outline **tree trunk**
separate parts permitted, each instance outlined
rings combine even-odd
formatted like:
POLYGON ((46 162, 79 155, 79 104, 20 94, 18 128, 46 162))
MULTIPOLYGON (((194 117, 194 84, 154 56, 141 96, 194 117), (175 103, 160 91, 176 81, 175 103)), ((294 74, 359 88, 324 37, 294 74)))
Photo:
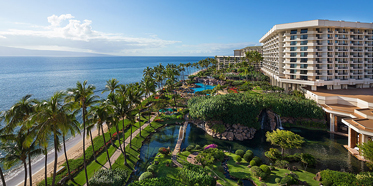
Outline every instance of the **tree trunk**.
POLYGON ((45 186, 49 185, 46 183, 48 183, 47 180, 47 158, 48 152, 47 151, 47 147, 44 147, 45 159, 45 170, 44 175, 45 173, 44 177, 45 175, 45 186))
POLYGON ((107 155, 110 168, 111 170, 112 168, 110 158, 108 150, 106 143, 105 134, 102 126, 101 128, 102 134, 105 146, 105 148, 107 155))
POLYGON ((29 170, 29 182, 31 186, 32 184, 32 172, 30 171, 32 171, 31 167, 32 167, 31 161, 31 157, 29 154, 28 158, 29 170))
POLYGON ((55 158, 54 156, 55 160, 54 158, 54 166, 53 175, 52 186, 56 185, 55 184, 56 170, 57 172, 56 168, 57 170, 57 157, 58 159, 57 152, 58 148, 57 148, 58 146, 56 138, 57 139, 56 133, 54 133, 54 145, 55 149, 54 154, 55 158))
POLYGON ((130 128, 131 132, 130 137, 130 143, 129 144, 131 149, 132 136, 133 131, 132 130, 132 125, 131 127, 132 123, 131 121, 130 128))
POLYGON ((2 182, 2 185, 5 186, 6 186, 6 184, 4 176, 1 168, 0 169, 0 174, 2 182))
POLYGON ((21 161, 23 162, 25 171, 24 180, 25 178, 24 182, 24 186, 28 185, 27 184, 27 165, 26 160, 21 161))
POLYGON ((140 132, 139 133, 141 137, 141 110, 139 110, 139 128, 140 132))
POLYGON ((284 148, 280 148, 283 150, 281 150, 282 158, 284 157, 284 148))
POLYGON ((66 163, 67 168, 68 172, 69 180, 72 180, 73 178, 71 176, 69 164, 66 150, 65 139, 65 135, 61 136, 63 137, 63 140, 64 152, 66 163))
POLYGON ((97 161, 96 157, 96 153, 95 152, 93 140, 92 133, 93 132, 89 131, 90 135, 92 149, 93 151, 94 161, 99 164, 101 164, 97 161))
MULTIPOLYGON (((122 153, 124 157, 125 164, 127 164, 126 160, 125 145, 125 141, 123 145, 125 146, 124 147, 122 150, 121 140, 120 142, 119 134, 119 130, 118 125, 116 125, 117 135, 117 139, 119 143, 119 148, 122 153)), ((123 127, 123 136, 124 135, 124 126, 123 127)), ((122 137, 124 138, 122 139, 125 139, 125 136, 122 137)))
POLYGON ((86 181, 87 186, 89 186, 88 180, 87 169, 86 163, 85 150, 85 129, 86 131, 85 124, 85 106, 83 101, 83 116, 82 114, 83 118, 83 154, 84 162, 84 166, 86 181))

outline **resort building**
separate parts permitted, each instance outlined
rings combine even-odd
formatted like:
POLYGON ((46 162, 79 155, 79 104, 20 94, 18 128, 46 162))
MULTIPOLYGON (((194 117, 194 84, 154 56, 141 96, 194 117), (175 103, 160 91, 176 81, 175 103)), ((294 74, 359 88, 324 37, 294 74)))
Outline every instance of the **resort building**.
MULTIPOLYGON (((240 49, 234 50, 234 56, 216 56, 216 58, 218 65, 218 69, 229 66, 229 64, 233 64, 240 63, 244 60, 245 60, 246 54, 246 52, 251 51, 257 51, 262 54, 262 46, 249 46, 242 49, 240 49)), ((261 63, 260 66, 261 68, 261 63)))
POLYGON ((262 71, 271 78, 272 85, 276 85, 286 89, 296 89, 300 87, 308 87, 314 91, 321 87, 328 89, 348 89, 349 87, 360 88, 366 88, 373 87, 373 23, 348 22, 342 21, 316 20, 307 21, 283 24, 276 25, 259 40, 263 45, 263 64, 262 71))

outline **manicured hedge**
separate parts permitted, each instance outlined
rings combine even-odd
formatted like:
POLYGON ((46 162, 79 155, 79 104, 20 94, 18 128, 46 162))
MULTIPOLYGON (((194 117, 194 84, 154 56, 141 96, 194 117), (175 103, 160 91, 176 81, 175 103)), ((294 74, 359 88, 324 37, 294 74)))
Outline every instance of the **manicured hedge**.
POLYGON ((125 182, 127 178, 127 174, 125 170, 121 169, 101 169, 95 173, 94 177, 92 177, 89 181, 89 185, 94 186, 122 186, 125 182))
POLYGON ((129 186, 182 186, 186 185, 181 183, 180 182, 175 180, 168 177, 159 177, 161 178, 156 178, 144 179, 146 180, 132 182, 129 186))

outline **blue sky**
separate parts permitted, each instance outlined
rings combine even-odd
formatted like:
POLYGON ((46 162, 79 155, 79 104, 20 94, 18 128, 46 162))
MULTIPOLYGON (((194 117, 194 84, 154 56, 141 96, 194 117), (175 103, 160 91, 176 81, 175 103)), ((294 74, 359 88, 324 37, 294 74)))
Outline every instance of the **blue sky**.
POLYGON ((96 0, 84 1, 72 1, 68 0, 60 1, 19 1, 15 0, 7 1, 2 0, 0 8, 0 46, 12 47, 28 49, 86 52, 131 56, 208 56, 233 54, 232 50, 252 45, 260 45, 258 40, 271 28, 276 24, 317 19, 323 19, 368 22, 373 22, 372 1, 361 2, 347 1, 316 0, 312 1, 251 1, 237 0, 225 1, 213 0, 185 1, 165 0, 115 1, 111 0, 103 1, 96 0))

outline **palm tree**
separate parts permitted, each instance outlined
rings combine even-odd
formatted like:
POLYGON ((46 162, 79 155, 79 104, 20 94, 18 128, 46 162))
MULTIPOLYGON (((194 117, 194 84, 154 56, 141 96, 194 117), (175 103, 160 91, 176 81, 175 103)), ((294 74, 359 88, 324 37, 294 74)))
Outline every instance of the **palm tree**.
POLYGON ((38 113, 34 117, 39 124, 36 129, 37 133, 36 136, 39 137, 36 141, 45 140, 45 133, 52 133, 53 137, 54 147, 54 157, 55 155, 52 185, 55 185, 55 180, 57 168, 57 157, 58 159, 57 153, 60 149, 60 137, 63 133, 63 139, 70 129, 73 135, 77 129, 79 132, 79 128, 71 127, 76 125, 76 121, 74 122, 75 119, 72 119, 72 116, 69 116, 69 107, 71 107, 71 104, 65 104, 64 99, 66 94, 63 92, 57 92, 49 99, 51 100, 42 101, 38 108, 38 113))
POLYGON ((109 91, 111 92, 109 93, 113 93, 115 92, 115 88, 116 90, 119 86, 119 81, 117 79, 113 78, 111 79, 107 81, 106 80, 107 84, 105 85, 105 89, 101 92, 103 93, 109 91))
POLYGON ((110 157, 107 146, 106 145, 105 132, 104 134, 103 126, 106 122, 110 122, 112 117, 113 109, 106 104, 107 103, 103 103, 99 106, 97 106, 91 107, 91 108, 89 112, 89 123, 97 124, 96 125, 98 130, 100 130, 101 128, 103 140, 105 145, 105 149, 107 154, 107 156, 109 163, 110 169, 112 169, 112 166, 110 161, 110 157))
MULTIPOLYGON (((142 87, 144 91, 145 95, 145 99, 146 99, 150 96, 150 92, 151 93, 155 94, 156 90, 155 89, 155 83, 153 79, 151 77, 147 76, 146 77, 145 73, 142 81, 142 87)), ((150 113, 149 115, 149 119, 148 121, 150 126, 150 113)), ((150 109, 147 110, 150 111, 150 109)))
POLYGON ((86 120, 87 108, 98 102, 98 100, 97 102, 98 96, 93 96, 93 91, 95 90, 95 86, 91 85, 87 85, 87 81, 84 81, 83 84, 78 81, 76 85, 76 88, 69 88, 68 91, 69 95, 66 97, 66 101, 69 102, 73 102, 78 104, 82 111, 83 129, 83 149, 84 165, 86 180, 86 184, 89 186, 86 166, 85 151, 85 134, 86 120))
POLYGON ((21 129, 16 133, 4 134, 0 136, 0 140, 3 142, 0 145, 0 150, 1 150, 7 154, 4 157, 0 158, 0 162, 3 162, 4 168, 7 169, 17 164, 20 160, 23 164, 25 173, 24 182, 24 186, 28 185, 27 184, 27 159, 28 157, 32 157, 38 154, 40 154, 41 150, 37 148, 36 149, 36 145, 35 140, 34 140, 27 135, 27 128, 23 127, 21 127, 21 129))
MULTIPOLYGON (((128 113, 127 114, 127 118, 131 121, 131 125, 135 123, 135 117, 134 112, 137 110, 137 106, 139 106, 141 104, 142 94, 143 96, 143 91, 140 86, 137 82, 133 84, 129 84, 129 87, 127 93, 127 98, 130 104, 130 109, 128 113)), ((130 140, 130 146, 131 148, 132 134, 132 127, 130 127, 131 131, 130 140)), ((141 134, 141 121, 139 121, 140 127, 140 136, 141 134)), ((139 116, 140 114, 140 107, 138 107, 139 108, 139 116)))
MULTIPOLYGON (((35 106, 37 102, 38 101, 34 99, 30 99, 32 95, 26 95, 19 101, 3 114, 3 119, 5 120, 6 124, 6 126, 1 130, 6 133, 4 134, 8 134, 12 133, 17 126, 28 126, 26 130, 27 130, 27 136, 30 132, 31 126, 32 124, 29 119, 32 114, 34 114, 35 108, 35 106)), ((31 157, 28 157, 29 170, 29 174, 30 180, 29 178, 30 185, 32 185, 32 181, 31 162, 31 157)))

